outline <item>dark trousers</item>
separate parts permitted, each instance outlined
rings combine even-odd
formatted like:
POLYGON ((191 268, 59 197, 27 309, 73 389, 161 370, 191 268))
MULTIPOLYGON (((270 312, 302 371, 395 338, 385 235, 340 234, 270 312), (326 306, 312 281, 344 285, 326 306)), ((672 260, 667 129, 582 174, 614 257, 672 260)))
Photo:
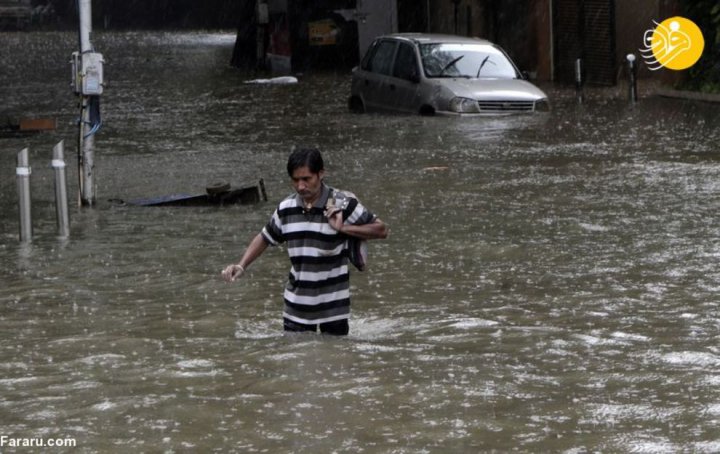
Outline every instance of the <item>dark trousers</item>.
POLYGON ((348 320, 346 319, 318 324, 304 324, 292 321, 284 317, 283 322, 284 331, 289 332, 308 332, 306 331, 317 332, 318 325, 321 333, 331 335, 344 336, 349 333, 349 327, 348 320))

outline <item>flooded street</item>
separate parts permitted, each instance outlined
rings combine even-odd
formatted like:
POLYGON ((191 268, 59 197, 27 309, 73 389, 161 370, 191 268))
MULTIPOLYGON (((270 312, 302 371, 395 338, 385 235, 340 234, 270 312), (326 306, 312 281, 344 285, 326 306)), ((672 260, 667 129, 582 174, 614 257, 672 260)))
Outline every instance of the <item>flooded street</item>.
POLYGON ((720 452, 720 224, 720 118, 717 105, 647 97, 634 107, 599 90, 578 106, 571 90, 545 86, 555 107, 551 114, 512 117, 440 118, 350 114, 346 107, 350 74, 305 74, 295 86, 244 85, 253 75, 228 67, 235 34, 132 32, 94 34, 93 42, 106 61, 107 86, 102 101, 104 126, 96 137, 97 208, 71 208, 71 239, 57 240, 51 150, 59 140, 65 139, 70 203, 77 199, 76 137, 77 101, 71 93, 69 59, 78 42, 75 33, 0 33, 0 116, 57 117, 58 131, 23 137, 0 137, 0 435, 19 438, 74 438, 78 446, 66 452, 283 452, 430 453, 495 451, 544 452, 720 452), (248 241, 265 225, 277 202, 292 191, 284 168, 291 145, 316 144, 324 153, 329 184, 352 191, 392 228, 389 240, 370 243, 370 271, 352 273, 353 303, 348 338, 282 334, 282 289, 290 266, 285 249, 268 250, 234 286, 220 281, 220 269, 239 258, 248 241), (270 202, 250 206, 140 208, 112 201, 179 193, 202 193, 212 180, 254 184, 263 177, 270 202), (33 244, 19 245, 15 157, 23 147, 30 147, 34 232, 33 244))

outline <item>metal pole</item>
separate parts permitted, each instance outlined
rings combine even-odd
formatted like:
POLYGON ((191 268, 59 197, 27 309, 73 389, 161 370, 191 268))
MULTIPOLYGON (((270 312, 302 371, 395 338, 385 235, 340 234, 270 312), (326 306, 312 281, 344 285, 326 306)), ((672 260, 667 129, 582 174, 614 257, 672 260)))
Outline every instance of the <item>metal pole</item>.
POLYGON ((575 62, 575 75, 576 95, 579 103, 582 103, 584 98, 583 91, 582 62, 582 59, 578 58, 575 62))
POLYGON ((629 90, 629 98, 632 103, 636 103, 638 99, 637 92, 637 80, 636 76, 637 70, 635 63, 636 58, 634 54, 630 53, 626 57, 628 64, 629 90))
POLYGON ((81 124, 79 130, 82 149, 82 158, 81 162, 82 168, 82 186, 81 205, 88 206, 94 205, 96 197, 95 195, 94 172, 94 135, 91 131, 90 109, 89 104, 90 96, 82 96, 82 107, 81 124))
POLYGON ((80 49, 81 53, 90 52, 92 48, 90 41, 90 34, 92 30, 91 7, 91 0, 78 0, 79 12, 79 35, 80 49))
POLYGON ((52 166, 55 172, 55 187, 56 207, 58 234, 59 238, 65 238, 69 237, 69 224, 68 205, 66 183, 66 164, 64 158, 64 141, 60 141, 53 149, 53 153, 52 166))
POLYGON ((29 151, 26 147, 18 153, 17 158, 16 176, 17 180, 17 186, 19 199, 20 229, 19 236, 20 242, 30 242, 32 238, 31 199, 30 194, 30 181, 31 169, 29 165, 29 151))
MULTIPOLYGON (((95 200, 94 169, 94 136, 92 132, 92 128, 90 114, 90 97, 84 94, 81 96, 81 110, 78 141, 79 159, 80 205, 94 206, 95 200)), ((92 29, 91 8, 91 0, 78 0, 79 12, 79 36, 81 59, 84 59, 86 53, 92 52, 92 46, 90 40, 90 34, 92 29)))

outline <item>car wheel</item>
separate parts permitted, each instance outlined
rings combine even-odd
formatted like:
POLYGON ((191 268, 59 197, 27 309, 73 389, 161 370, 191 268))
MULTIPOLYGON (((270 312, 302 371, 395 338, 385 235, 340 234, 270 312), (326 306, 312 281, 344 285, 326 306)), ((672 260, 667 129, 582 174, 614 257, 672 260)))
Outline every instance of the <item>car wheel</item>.
POLYGON ((351 97, 348 102, 348 106, 350 111, 354 113, 364 113, 365 111, 365 107, 361 99, 357 97, 351 97))

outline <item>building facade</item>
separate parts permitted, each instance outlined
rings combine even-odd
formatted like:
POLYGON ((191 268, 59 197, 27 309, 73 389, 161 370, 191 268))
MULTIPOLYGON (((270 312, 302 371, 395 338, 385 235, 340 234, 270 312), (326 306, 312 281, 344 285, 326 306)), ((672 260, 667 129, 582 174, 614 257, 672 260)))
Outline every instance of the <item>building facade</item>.
MULTIPOLYGON (((538 80, 574 83, 576 61, 580 59, 584 81, 591 84, 615 85, 626 69, 626 56, 630 53, 638 54, 646 30, 654 27, 653 20, 659 21, 677 14, 679 3, 675 0, 636 0, 631 2, 612 0, 425 0, 421 8, 428 12, 408 11, 399 6, 400 15, 423 15, 430 18, 423 24, 428 32, 449 33, 482 37, 498 44, 506 50, 522 70, 538 80)), ((650 74, 641 67, 640 76, 646 78, 650 74)), ((399 4, 412 9, 410 0, 399 4)))
MULTIPOLYGON (((522 70, 535 80, 574 83, 578 59, 585 84, 613 85, 625 75, 627 53, 637 54, 643 45, 644 32, 654 26, 653 20, 660 21, 677 13, 677 0, 638 0, 631 2, 611 0, 247 0, 248 13, 241 26, 245 28, 243 48, 248 60, 280 72, 313 68, 348 68, 356 65, 375 36, 395 32, 424 32, 453 34, 485 38, 503 47, 522 70)), ((647 77, 650 73, 641 69, 639 77, 647 77)), ((239 29, 238 44, 242 40, 239 29)))

